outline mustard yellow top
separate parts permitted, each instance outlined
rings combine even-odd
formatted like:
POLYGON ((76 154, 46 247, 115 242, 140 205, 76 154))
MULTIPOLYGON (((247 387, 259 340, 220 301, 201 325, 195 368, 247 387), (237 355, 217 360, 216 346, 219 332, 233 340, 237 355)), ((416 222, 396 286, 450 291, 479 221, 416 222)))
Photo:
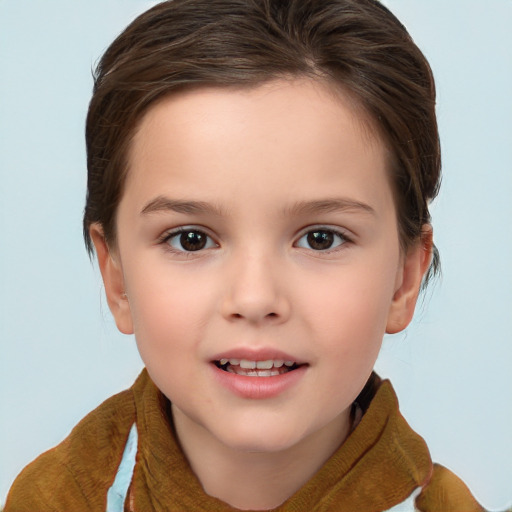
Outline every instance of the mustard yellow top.
MULTIPOLYGON (((83 419, 62 443, 43 454, 25 468, 15 481, 8 496, 4 512, 22 512, 105 511, 107 492, 114 480, 131 427, 135 422, 138 432, 138 445, 135 468, 124 510, 135 512, 194 511, 236 511, 227 504, 206 494, 190 468, 176 441, 171 419, 169 402, 156 387, 144 370, 131 388, 107 400, 83 419)), ((484 512, 463 483, 447 469, 433 464, 424 440, 412 430, 399 412, 397 399, 390 382, 376 379, 375 392, 356 428, 316 475, 275 511, 318 512, 322 511, 353 512, 383 512, 401 503, 417 489, 416 508, 422 512, 484 512)))

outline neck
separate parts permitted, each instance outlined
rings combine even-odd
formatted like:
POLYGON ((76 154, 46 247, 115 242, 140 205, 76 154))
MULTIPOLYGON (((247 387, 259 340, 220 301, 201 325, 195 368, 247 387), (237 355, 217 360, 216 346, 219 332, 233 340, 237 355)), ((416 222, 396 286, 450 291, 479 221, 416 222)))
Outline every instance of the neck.
POLYGON ((350 415, 348 410, 320 430, 302 439, 299 443, 282 450, 253 452, 235 448, 222 443, 203 427, 192 421, 179 410, 173 407, 173 415, 178 439, 192 469, 208 495, 215 497, 240 510, 269 510, 279 506, 301 488, 323 465, 347 437, 350 431, 350 415))

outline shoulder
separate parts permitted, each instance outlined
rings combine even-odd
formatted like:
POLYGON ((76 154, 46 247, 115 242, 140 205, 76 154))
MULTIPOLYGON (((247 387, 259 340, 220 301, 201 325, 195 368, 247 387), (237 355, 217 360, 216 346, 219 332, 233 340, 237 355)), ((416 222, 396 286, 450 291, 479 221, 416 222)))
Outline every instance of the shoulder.
POLYGON ((108 399, 81 420, 64 441, 54 448, 42 454, 25 468, 16 479, 8 495, 4 512, 19 512, 77 510, 104 510, 106 493, 114 477, 131 427, 135 419, 135 408, 132 390, 127 390, 108 399))
POLYGON ((476 500, 472 495, 467 486, 452 472, 439 464, 434 464, 433 473, 429 482, 424 488, 416 500, 416 506, 418 511, 423 512, 434 512, 442 510, 444 512, 485 512, 485 510, 476 500))

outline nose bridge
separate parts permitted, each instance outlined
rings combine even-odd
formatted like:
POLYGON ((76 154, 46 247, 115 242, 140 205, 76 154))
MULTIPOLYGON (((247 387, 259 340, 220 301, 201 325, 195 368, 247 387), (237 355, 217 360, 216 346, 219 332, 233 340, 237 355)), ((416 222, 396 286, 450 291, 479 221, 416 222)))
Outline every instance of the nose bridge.
POLYGON ((245 319, 252 323, 285 320, 289 313, 289 304, 280 274, 281 263, 280 258, 271 251, 260 246, 252 245, 233 253, 230 263, 229 275, 223 306, 223 314, 230 319, 245 319))

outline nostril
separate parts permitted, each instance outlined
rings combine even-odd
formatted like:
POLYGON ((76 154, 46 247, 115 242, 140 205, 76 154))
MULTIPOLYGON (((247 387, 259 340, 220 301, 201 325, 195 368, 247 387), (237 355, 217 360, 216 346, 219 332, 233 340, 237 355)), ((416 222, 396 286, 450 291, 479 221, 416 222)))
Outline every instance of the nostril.
MULTIPOLYGON (((265 318, 276 318, 280 315, 276 314, 278 313, 272 312, 265 315, 265 318)), ((235 319, 240 319, 244 318, 244 315, 239 313, 234 313, 230 316, 235 319)))

